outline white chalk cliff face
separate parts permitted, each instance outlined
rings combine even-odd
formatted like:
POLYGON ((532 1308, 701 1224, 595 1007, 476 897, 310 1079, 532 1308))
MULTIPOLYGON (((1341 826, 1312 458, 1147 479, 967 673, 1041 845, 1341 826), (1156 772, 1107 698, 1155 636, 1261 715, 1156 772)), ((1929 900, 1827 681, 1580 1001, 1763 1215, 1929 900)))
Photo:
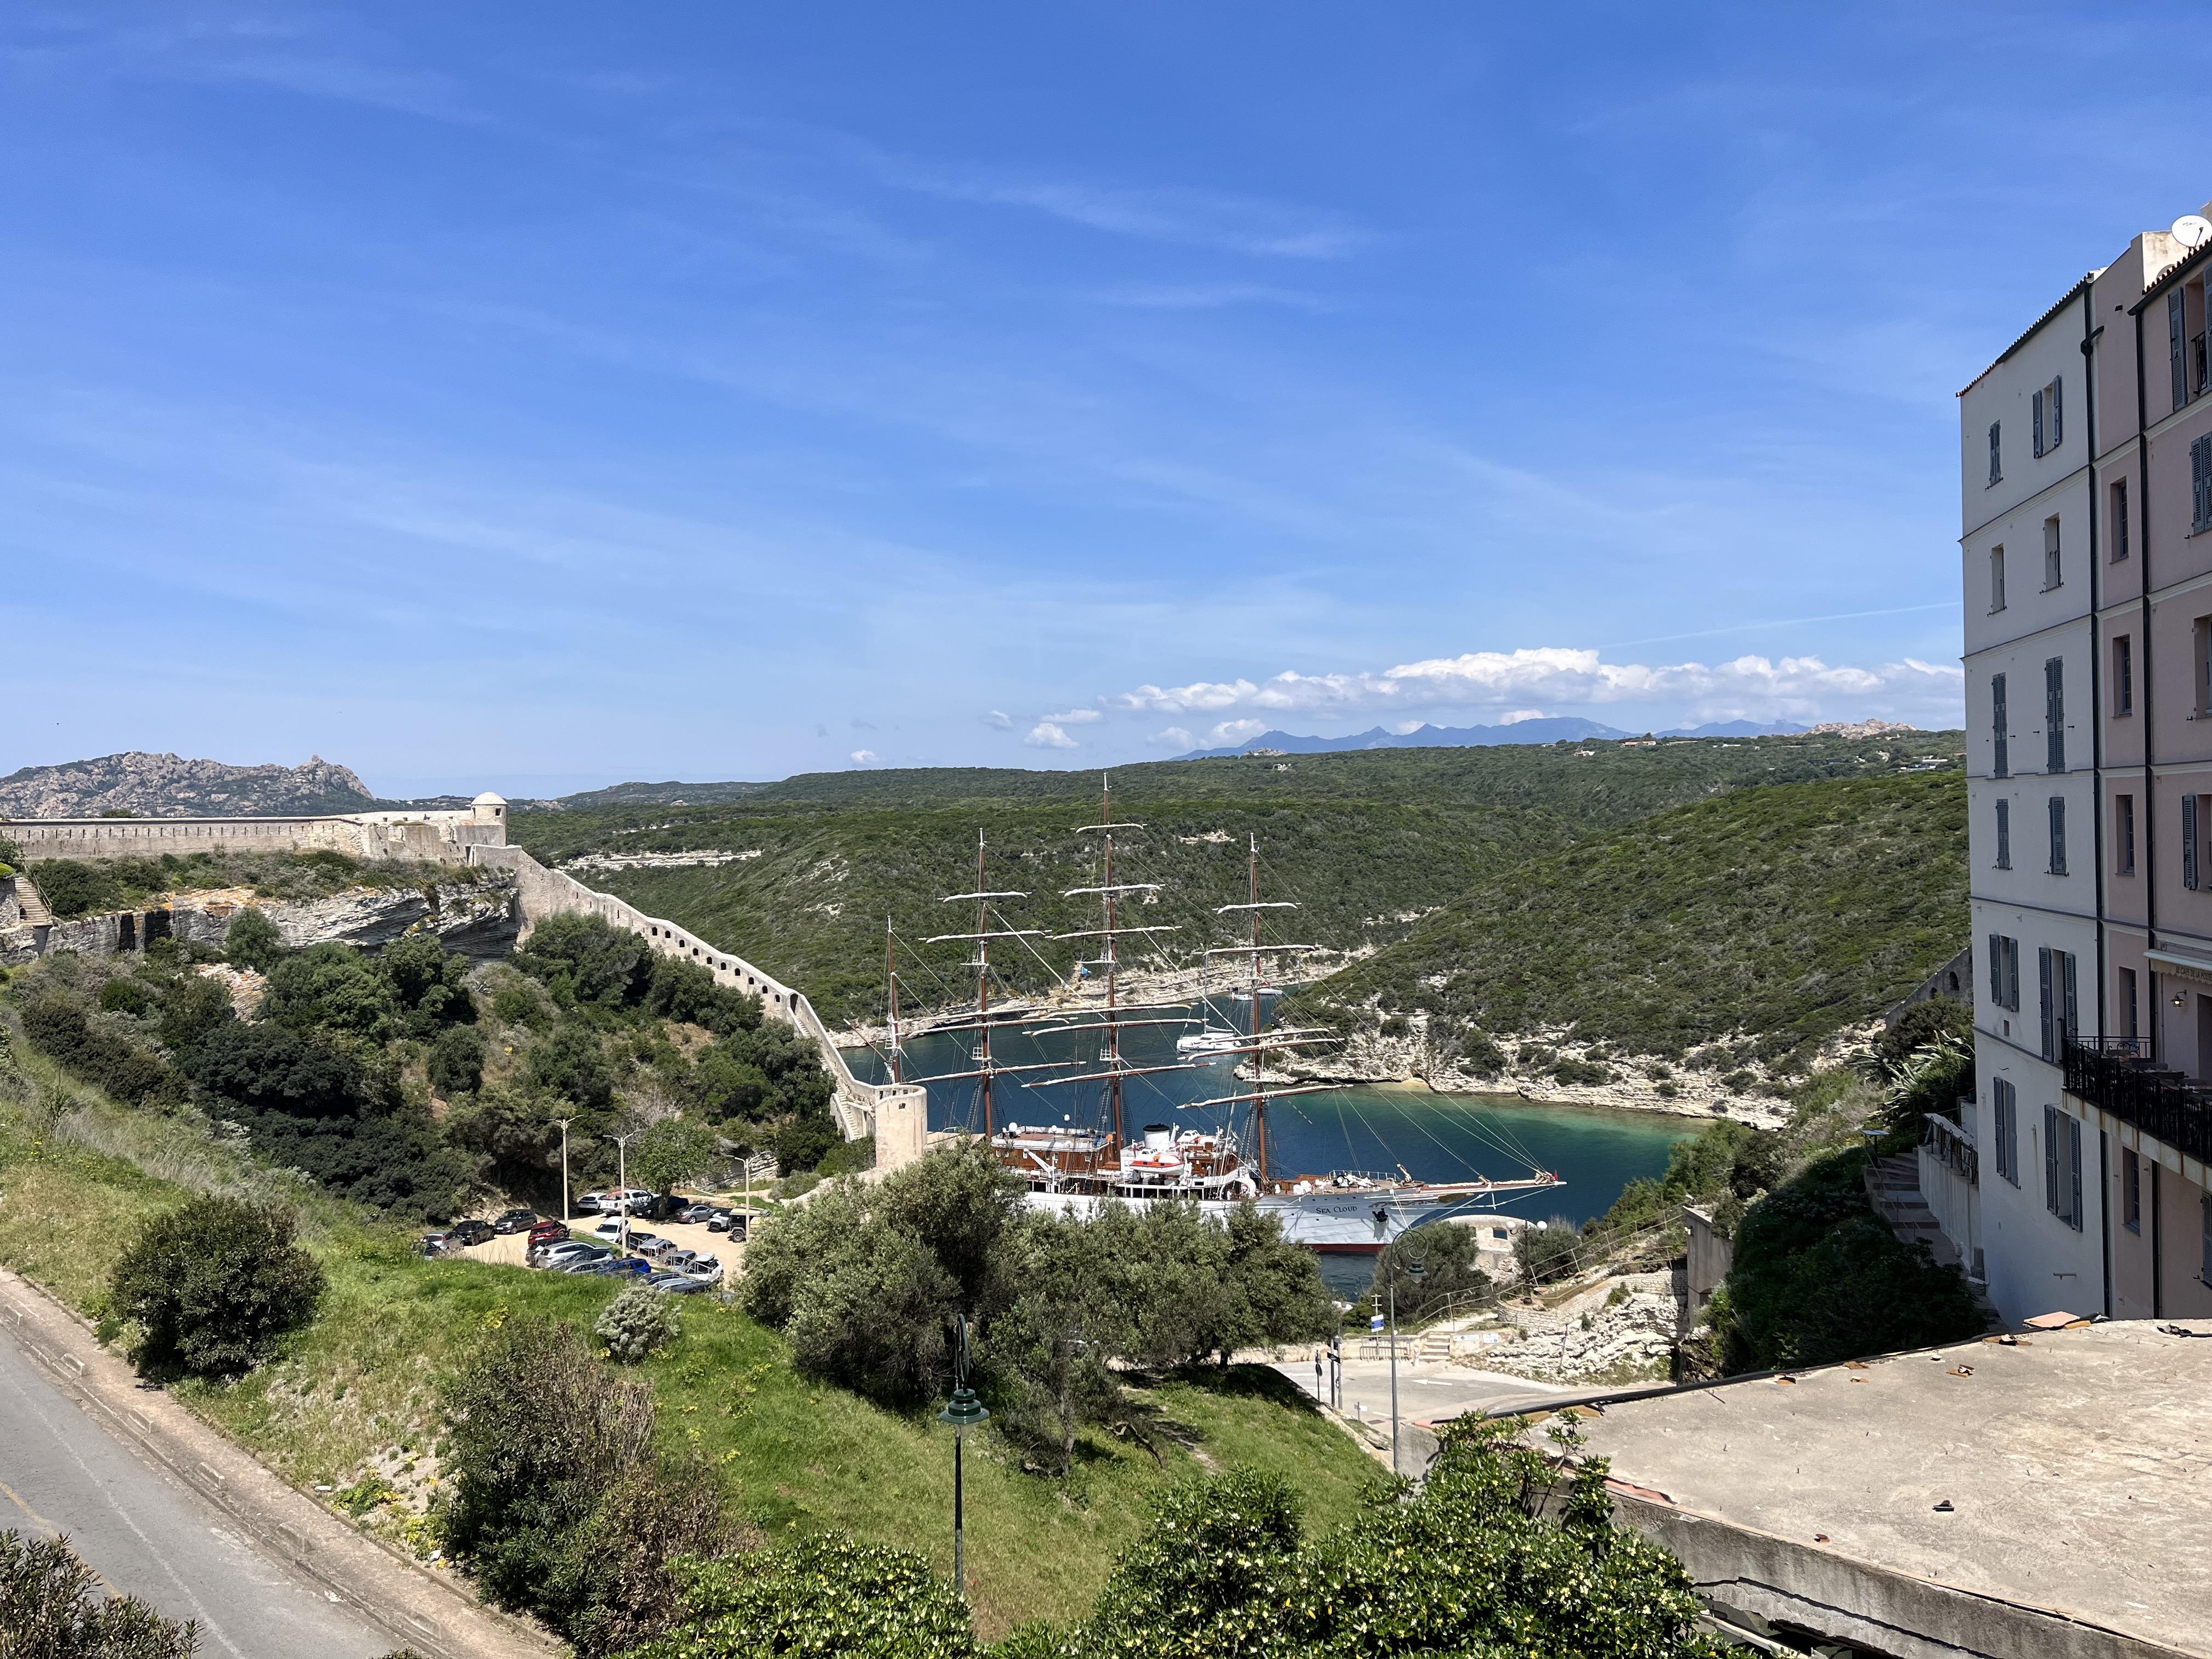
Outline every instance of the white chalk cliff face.
POLYGON ((0 779, 0 817, 37 818, 94 817, 111 811, 126 811, 149 817, 329 816, 365 810, 373 804, 373 794, 350 769, 313 757, 302 766, 240 766, 167 754, 132 752, 46 767, 26 767, 0 779))
MULTIPOLYGON (((166 909, 168 932, 177 938, 220 949, 233 920, 244 908, 258 908, 276 927, 286 945, 296 947, 330 941, 374 949, 412 932, 432 932, 453 951, 484 960, 503 956, 514 942, 517 923, 514 880, 510 878, 425 883, 411 887, 355 887, 320 899, 287 900, 258 898, 245 888, 172 894, 147 902, 137 910, 94 915, 52 925, 44 948, 100 957, 144 945, 147 914, 166 909), (127 915, 131 924, 127 941, 122 923, 127 915)), ((25 921, 19 883, 0 882, 0 967, 26 964, 40 954, 35 930, 25 921)))

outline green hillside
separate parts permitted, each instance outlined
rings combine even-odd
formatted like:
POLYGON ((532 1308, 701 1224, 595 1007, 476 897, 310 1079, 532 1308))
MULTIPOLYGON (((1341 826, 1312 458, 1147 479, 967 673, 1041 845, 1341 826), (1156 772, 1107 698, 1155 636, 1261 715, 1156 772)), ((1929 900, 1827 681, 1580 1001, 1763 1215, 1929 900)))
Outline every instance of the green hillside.
POLYGON ((1762 1058, 1802 1055, 1836 1030, 1880 1013, 1962 947, 1967 933, 1966 786, 1956 770, 1921 775, 1842 780, 1748 789, 1664 813, 1496 874, 1373 957, 1314 986, 1299 999, 1305 1012, 1345 1018, 1426 1012, 1448 1046, 1466 1053, 1482 1038, 1571 1024, 1577 1038, 1673 1057, 1714 1040, 1747 1032, 1762 1058))
MULTIPOLYGON (((1213 907, 1242 896, 1247 835, 1259 834, 1266 889, 1305 907, 1277 936, 1345 951, 1391 944, 1419 917, 1507 869, 1588 836, 1728 791, 1767 782, 1886 775, 1956 753, 1956 733, 1854 741, 1835 738, 1422 750, 1149 763, 1115 771, 1115 817, 1144 822, 1146 833, 1125 838, 1119 879, 1161 881, 1166 891, 1142 920, 1178 927, 1158 947, 1179 962, 1219 939, 1213 907)), ((712 867, 584 872, 589 881, 799 984, 832 1022, 867 1016, 880 1008, 882 930, 886 915, 912 940, 962 927, 939 896, 971 890, 975 832, 990 836, 994 885, 1029 891, 1034 899, 1006 908, 1008 924, 1062 933, 1089 925, 1095 901, 1062 901, 1063 890, 1097 882, 1088 841, 1069 832, 1097 818, 1096 775, 972 769, 816 774, 746 788, 744 799, 687 806, 635 803, 515 814, 514 838, 550 863, 592 853, 745 852, 760 856, 712 867)), ((953 1000, 958 946, 945 946, 940 993, 923 957, 913 962, 908 994, 923 1001, 953 1000)), ((1016 982, 1042 983, 1046 967, 1007 949, 1016 982)), ((1052 972, 1066 969, 1071 947, 1040 944, 1052 972)))

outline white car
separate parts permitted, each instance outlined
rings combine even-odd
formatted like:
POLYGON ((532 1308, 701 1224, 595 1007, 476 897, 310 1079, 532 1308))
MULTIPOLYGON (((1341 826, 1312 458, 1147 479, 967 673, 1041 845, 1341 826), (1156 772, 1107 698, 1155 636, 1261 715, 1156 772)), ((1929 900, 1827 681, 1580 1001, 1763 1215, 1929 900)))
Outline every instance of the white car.
POLYGON ((724 1268, 718 1258, 704 1255, 679 1269, 685 1276, 710 1285, 722 1283, 725 1273, 724 1268))

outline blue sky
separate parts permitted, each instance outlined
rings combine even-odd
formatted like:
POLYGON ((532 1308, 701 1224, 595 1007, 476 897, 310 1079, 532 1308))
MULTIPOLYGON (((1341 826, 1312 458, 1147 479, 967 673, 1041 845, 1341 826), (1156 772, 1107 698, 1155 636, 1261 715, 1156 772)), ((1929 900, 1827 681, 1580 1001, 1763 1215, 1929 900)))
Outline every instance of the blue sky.
POLYGON ((1955 392, 2081 271, 2212 195, 2212 173, 2136 91, 2146 62, 2195 85, 2212 44, 2196 9, 1115 5, 453 5, 12 7, 0 27, 0 770, 138 747, 246 762, 339 758, 387 793, 492 785, 544 793, 629 778, 763 777, 860 763, 1103 764, 1277 726, 1314 732, 1582 713, 1624 727, 1714 717, 1958 719, 1955 392))

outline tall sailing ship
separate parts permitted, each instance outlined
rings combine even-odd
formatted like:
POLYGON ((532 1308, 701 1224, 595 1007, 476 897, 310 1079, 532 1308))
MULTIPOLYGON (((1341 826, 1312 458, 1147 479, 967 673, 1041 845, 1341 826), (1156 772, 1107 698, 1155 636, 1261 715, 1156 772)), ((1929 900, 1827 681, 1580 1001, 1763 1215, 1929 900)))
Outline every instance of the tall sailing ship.
POLYGON ((980 1133, 1001 1164, 1024 1178, 1031 1206, 1066 1214, 1110 1200, 1135 1204, 1186 1200, 1219 1215, 1246 1201, 1279 1218, 1285 1237, 1320 1251, 1371 1253, 1448 1211, 1560 1184, 1557 1174, 1530 1166, 1523 1175, 1441 1182, 1352 1170, 1284 1176, 1270 1166, 1268 1107, 1287 1097, 1336 1091, 1349 1084, 1290 1081, 1270 1071, 1269 1060, 1336 1040, 1322 1029, 1271 1025, 1262 963, 1284 963, 1320 947, 1262 939, 1262 917, 1297 909, 1296 901, 1261 899, 1257 835, 1249 841, 1247 900, 1218 907, 1215 915, 1244 923, 1240 943, 1206 947, 1195 1013, 1125 1003, 1126 942, 1180 931, 1176 925, 1130 925, 1121 920, 1126 901, 1157 896, 1164 884, 1122 878, 1115 837, 1140 834, 1143 824, 1114 820, 1109 779, 1104 781, 1101 822, 1072 832, 1097 841, 1100 884, 1065 890, 1062 898, 1098 900, 1103 927, 1061 933, 1007 925, 1004 908, 1030 897, 1028 892, 991 889, 985 839, 978 833, 975 891, 945 896, 945 904, 975 904, 973 930, 934 935, 922 943, 973 947, 962 966, 975 974, 975 1006, 928 1027, 929 1032, 971 1034, 962 1068, 908 1075, 901 1038, 895 942, 887 921, 886 959, 890 1016, 888 1057, 894 1079, 926 1084, 975 1081, 980 1133), (992 945, 1042 939, 1079 944, 1069 985, 1099 988, 1097 997, 1053 1012, 993 1001, 992 945), (1168 1121, 1129 1126, 1131 1084, 1156 1074, 1200 1070, 1227 1056, 1239 1059, 1232 1075, 1249 1088, 1176 1105, 1175 1110, 1219 1110, 1214 1127, 1178 1127, 1168 1121), (1020 1121, 1022 1092, 1095 1086, 1095 1109, 1079 1123, 1072 1111, 1058 1124, 1020 1121), (1173 1062, 1135 1065, 1123 1055, 1123 1033, 1135 1027, 1183 1027, 1173 1062), (993 1036, 1014 1030, 1051 1045, 1067 1039, 1066 1058, 1008 1065, 995 1056, 993 1036), (1215 1015, 1209 970, 1217 958, 1237 963, 1225 1023, 1215 1015))

